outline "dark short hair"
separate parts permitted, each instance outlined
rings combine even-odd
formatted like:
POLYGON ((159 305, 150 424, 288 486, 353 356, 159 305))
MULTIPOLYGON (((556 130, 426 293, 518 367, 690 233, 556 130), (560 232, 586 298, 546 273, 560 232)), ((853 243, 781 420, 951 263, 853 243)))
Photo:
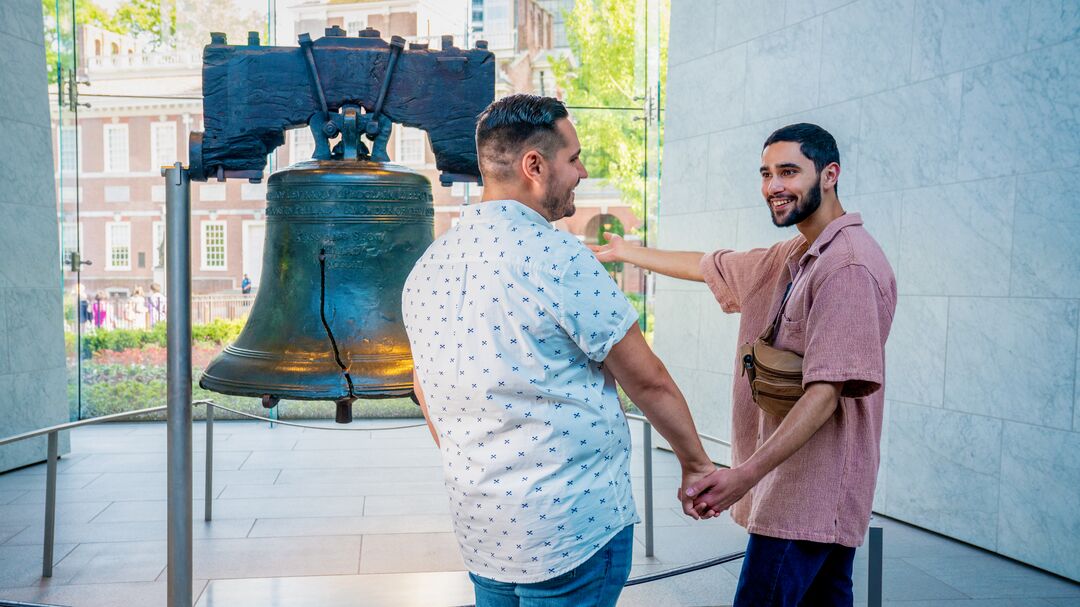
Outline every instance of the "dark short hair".
POLYGON ((508 177, 512 172, 512 166, 526 147, 538 149, 547 159, 564 143, 554 123, 569 116, 566 106, 556 98, 524 94, 515 94, 494 101, 478 117, 476 132, 476 143, 479 162, 483 172, 492 177, 508 177))
POLYGON ((820 173, 829 163, 840 163, 839 154, 835 139, 830 133, 818 125, 807 123, 798 123, 782 127, 773 132, 766 140, 763 146, 763 150, 770 145, 777 142, 795 142, 800 144, 800 151, 814 163, 816 170, 820 173))

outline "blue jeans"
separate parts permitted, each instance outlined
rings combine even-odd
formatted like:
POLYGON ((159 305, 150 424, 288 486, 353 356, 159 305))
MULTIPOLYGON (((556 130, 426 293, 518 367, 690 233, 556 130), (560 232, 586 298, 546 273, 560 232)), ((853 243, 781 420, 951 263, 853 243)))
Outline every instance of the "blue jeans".
POLYGON ((836 544, 780 539, 751 533, 736 591, 734 607, 771 607, 820 606, 849 607, 853 605, 852 582, 852 571, 855 549, 836 544))
POLYGON ((497 581, 470 573, 475 589, 476 607, 614 607, 631 570, 633 538, 633 525, 629 525, 617 534, 613 539, 577 568, 548 580, 534 583, 509 583, 497 581))

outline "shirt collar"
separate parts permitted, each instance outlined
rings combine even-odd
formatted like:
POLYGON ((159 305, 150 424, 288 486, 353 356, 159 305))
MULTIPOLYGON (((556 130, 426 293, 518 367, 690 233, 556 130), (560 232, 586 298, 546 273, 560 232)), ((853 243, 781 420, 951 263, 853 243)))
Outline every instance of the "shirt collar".
POLYGON ((863 225, 860 213, 845 213, 829 223, 807 251, 806 255, 819 256, 822 250, 844 229, 848 227, 863 225))
POLYGON ((505 219, 514 222, 529 222, 547 226, 551 226, 550 222, 535 210, 516 200, 508 199, 504 200, 496 200, 470 204, 462 207, 460 222, 465 223, 470 223, 478 221, 490 221, 494 219, 505 219))

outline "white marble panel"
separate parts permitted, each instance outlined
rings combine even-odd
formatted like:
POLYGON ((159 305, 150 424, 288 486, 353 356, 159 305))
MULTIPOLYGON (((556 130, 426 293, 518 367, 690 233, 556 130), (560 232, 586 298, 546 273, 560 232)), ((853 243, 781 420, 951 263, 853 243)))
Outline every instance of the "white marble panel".
MULTIPOLYGON (((40 35, 37 41, 30 41, 0 32, 0 45, 3 49, 4 69, 0 70, 0 91, 5 91, 0 97, 0 116, 29 124, 48 128, 49 124, 49 106, 47 96, 48 87, 43 40, 40 35)), ((47 147, 49 139, 46 138, 41 142, 47 147)))
MULTIPOLYGON (((65 369, 62 365, 56 368, 22 373, 0 374, 0 394, 4 395, 3 414, 0 418, 0 436, 5 437, 68 421, 65 369)), ((43 461, 45 457, 46 437, 26 440, 0 448, 0 472, 29 464, 43 461)), ((70 441, 67 433, 60 433, 60 450, 62 454, 70 451, 70 441)))
POLYGON ((31 0, 8 0, 0 3, 0 32, 40 46, 44 44, 42 13, 42 3, 31 0))
POLYGON ((777 14, 784 9, 778 4, 763 5, 759 0, 720 0, 716 2, 715 15, 715 49, 724 49, 781 29, 785 23, 781 14, 777 14))
POLYGON ((747 48, 745 122, 755 122, 806 110, 818 105, 818 81, 821 65, 821 50, 822 20, 818 17, 786 28, 778 35, 761 37, 749 42, 747 48))
POLYGON ((1080 545, 1080 519, 1077 515, 1077 505, 1080 501, 1080 433, 1055 430, 1017 423, 1005 422, 1002 454, 1001 507, 999 518, 999 552, 1006 555, 1075 580, 1080 580, 1080 561, 1077 550, 1080 545))
POLYGON ((963 110, 960 122, 960 147, 964 152, 959 162, 958 177, 962 180, 1008 174, 1019 174, 1059 167, 1080 166, 1080 129, 1076 126, 1080 120, 1080 63, 1076 59, 1080 54, 1080 38, 970 70, 963 74, 963 110))
POLYGON ((664 216, 703 211, 710 207, 710 199, 717 197, 708 186, 709 136, 702 136, 672 141, 666 144, 664 148, 663 169, 661 178, 660 211, 664 216))
MULTIPOLYGON (((731 397, 734 381, 738 380, 731 375, 704 371, 699 376, 699 398, 690 406, 698 431, 731 443, 731 397)), ((708 440, 702 440, 703 446, 712 460, 725 465, 731 464, 730 447, 708 440)))
POLYGON ((886 514, 992 550, 997 544, 996 531, 1002 421, 995 419, 890 401, 891 409, 887 469, 887 491, 886 514))
POLYGON ((786 25, 790 25, 807 19, 820 14, 825 13, 844 6, 852 4, 855 0, 786 0, 784 21, 786 25))
MULTIPOLYGON (((60 271, 57 222, 55 208, 25 206, 0 203, 0 288, 10 287, 29 288, 58 288, 60 271)), ((59 312, 55 318, 58 323, 61 319, 59 312)))
POLYGON ((747 65, 745 47, 741 46, 721 51, 681 64, 672 66, 668 73, 667 120, 665 126, 665 141, 672 141, 736 126, 742 121, 747 65))
POLYGON ((945 377, 947 323, 948 319, 948 299, 943 297, 900 296, 886 347, 886 375, 885 390, 888 398, 906 402, 938 407, 943 406, 945 377))
POLYGON ((1013 55, 1022 51, 1025 45, 1029 3, 1012 0, 969 0, 962 2, 931 0, 919 0, 915 6, 914 45, 911 61, 912 80, 921 80, 953 72, 1013 55))
MULTIPOLYGON (((11 336, 7 328, 6 315, 0 310, 0 375, 10 373, 9 360, 9 356, 11 336)), ((6 289, 0 289, 0 302, 7 302, 7 296, 6 289)))
POLYGON ((715 133, 709 136, 708 165, 708 185, 712 208, 729 209, 756 207, 762 204, 761 183, 759 171, 763 143, 771 130, 767 125, 750 125, 715 133))
POLYGON ((715 372, 733 374, 737 372, 736 363, 736 351, 738 344, 738 332, 741 315, 724 313, 712 293, 702 295, 701 322, 698 345, 699 351, 699 359, 704 368, 715 372))
POLYGON ((955 181, 957 162, 962 78, 958 75, 922 82, 864 98, 862 104, 856 193, 860 194, 911 188, 955 181))
POLYGON ((722 212, 701 212, 661 217, 659 248, 673 250, 708 252, 721 248, 732 248, 736 242, 737 211, 724 211, 722 212))
POLYGON ((771 214, 763 199, 758 207, 738 210, 738 222, 737 243, 734 249, 742 251, 762 247, 768 247, 778 242, 790 239, 798 234, 797 228, 793 227, 779 228, 772 223, 771 214))
POLYGON ((864 221, 863 226, 876 240, 892 266, 895 275, 899 276, 899 243, 902 215, 902 194, 898 192, 886 192, 872 195, 863 195, 841 196, 841 201, 846 211, 859 213, 864 221))
POLYGON ((1027 46, 1028 50, 1057 43, 1080 35, 1080 4, 1074 0, 1030 0, 1031 5, 1029 18, 1027 46))
POLYGON ((64 338, 63 331, 62 294, 58 288, 45 289, 7 289, 3 291, 2 311, 5 316, 5 325, 11 350, 9 364, 10 371, 17 372, 64 368, 64 338))
POLYGON ((711 53, 714 49, 714 2, 676 2, 671 5, 668 59, 670 67, 711 53))
POLYGON ((975 295, 1008 296, 1015 182, 1013 178, 997 179, 904 191, 901 231, 898 280, 900 294, 923 295, 975 295))
POLYGON ((912 24, 914 0, 863 0, 839 8, 823 16, 823 27, 821 60, 820 103, 825 105, 898 87, 906 82, 911 56, 912 24))
POLYGON ((1072 430, 1080 432, 1080 330, 1078 330, 1078 339, 1076 348, 1077 354, 1076 367, 1074 379, 1074 416, 1072 430))
POLYGON ((1074 380, 1080 303, 1069 300, 983 298, 954 298, 950 300, 945 388, 945 408, 1061 429, 1071 429, 1073 421, 1074 380), (1054 361, 1067 361, 1055 366, 1054 361))
POLYGON ((1016 210, 1013 231, 1010 295, 1026 297, 1045 297, 1080 298, 1080 223, 1073 192, 1073 171, 1056 171, 1018 177, 1016 192, 1016 210))
POLYGON ((656 294, 654 310, 655 320, 653 346, 658 356, 668 365, 693 369, 698 368, 697 334, 700 320, 700 296, 689 297, 679 292, 660 292, 656 294))
MULTIPOLYGON (((39 126, 20 121, 21 117, 13 116, 12 119, 0 118, 0 131, 8 142, 22 142, 18 145, 0 145, 0 174, 5 176, 0 191, 0 203, 36 206, 52 210, 54 223, 56 209, 53 155, 50 144, 51 138, 48 125, 39 126)), ((41 103, 47 102, 43 94, 41 103)))

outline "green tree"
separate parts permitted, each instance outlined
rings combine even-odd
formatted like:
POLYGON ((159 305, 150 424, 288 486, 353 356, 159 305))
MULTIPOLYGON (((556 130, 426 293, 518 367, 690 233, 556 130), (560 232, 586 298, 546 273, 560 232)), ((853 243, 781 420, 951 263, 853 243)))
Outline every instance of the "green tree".
MULTIPOLYGON (((645 87, 643 66, 646 59, 638 0, 577 0, 574 9, 565 14, 568 40, 574 58, 564 57, 554 62, 552 67, 558 87, 563 91, 564 101, 571 106, 614 108, 642 107, 641 96, 645 87)), ((639 111, 582 109, 575 112, 575 123, 582 145, 584 161, 591 176, 605 178, 616 187, 637 217, 644 217, 643 199, 645 157, 643 113, 639 111)), ((661 88, 666 81, 667 32, 661 29, 660 52, 660 76, 661 88)))
POLYGON ((117 9, 115 19, 125 32, 141 39, 152 48, 158 48, 167 41, 172 40, 176 33, 176 6, 175 2, 164 3, 160 0, 128 0, 117 9), (166 13, 163 17, 162 4, 167 4, 166 13))
POLYGON ((123 25, 117 22, 114 16, 91 0, 42 0, 42 5, 45 27, 44 36, 49 83, 56 83, 56 69, 59 49, 64 53, 65 62, 72 61, 72 51, 70 47, 73 42, 72 25, 88 23, 106 30, 118 33, 127 33, 123 25), (63 32, 64 41, 59 40, 58 30, 63 32), (58 48, 58 42, 63 42, 63 48, 58 48))

